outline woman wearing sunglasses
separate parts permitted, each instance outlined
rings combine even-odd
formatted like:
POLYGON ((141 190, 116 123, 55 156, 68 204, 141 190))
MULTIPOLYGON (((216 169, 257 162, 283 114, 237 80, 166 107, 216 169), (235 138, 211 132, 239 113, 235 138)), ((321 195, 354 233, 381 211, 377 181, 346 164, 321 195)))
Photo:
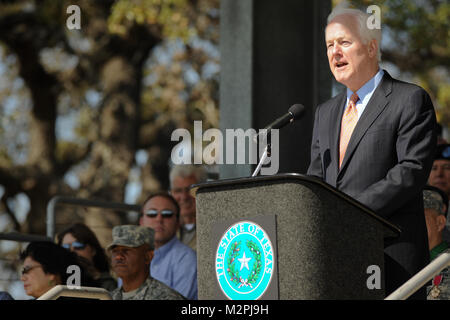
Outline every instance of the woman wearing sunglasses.
POLYGON ((110 291, 111 291, 117 288, 117 281, 111 276, 110 271, 109 262, 104 250, 101 246, 98 239, 92 230, 84 224, 80 223, 77 223, 64 230, 57 235, 57 241, 59 245, 68 250, 75 252, 81 259, 85 260, 89 271, 92 277, 98 282, 98 286, 110 291))
POLYGON ((23 267, 21 275, 21 280, 23 283, 26 294, 35 298, 39 298, 43 294, 55 286, 61 284, 66 285, 68 279, 72 273, 67 273, 67 268, 72 265, 78 265, 81 270, 81 286, 93 286, 94 282, 84 271, 84 269, 76 255, 64 249, 52 242, 31 242, 21 254, 20 257, 23 262, 23 267))

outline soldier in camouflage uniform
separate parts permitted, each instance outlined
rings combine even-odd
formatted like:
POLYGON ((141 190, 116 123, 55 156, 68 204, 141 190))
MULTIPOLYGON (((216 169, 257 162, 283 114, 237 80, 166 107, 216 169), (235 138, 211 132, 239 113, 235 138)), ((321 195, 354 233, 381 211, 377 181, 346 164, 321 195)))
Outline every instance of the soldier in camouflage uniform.
POLYGON ((149 266, 153 256, 154 244, 154 231, 150 228, 132 225, 124 225, 114 227, 112 233, 113 241, 106 249, 111 252, 112 268, 119 278, 121 278, 123 283, 121 288, 116 289, 110 293, 114 300, 181 300, 185 299, 182 295, 150 276, 149 271, 149 266))
MULTIPOLYGON (((450 252, 448 245, 444 240, 443 242, 442 234, 445 227, 448 203, 448 199, 445 193, 441 190, 430 186, 426 186, 423 192, 425 214, 430 252, 430 258, 433 260, 444 252, 450 252)), ((450 300, 450 267, 447 267, 434 277, 431 284, 427 288, 427 300, 450 300)))

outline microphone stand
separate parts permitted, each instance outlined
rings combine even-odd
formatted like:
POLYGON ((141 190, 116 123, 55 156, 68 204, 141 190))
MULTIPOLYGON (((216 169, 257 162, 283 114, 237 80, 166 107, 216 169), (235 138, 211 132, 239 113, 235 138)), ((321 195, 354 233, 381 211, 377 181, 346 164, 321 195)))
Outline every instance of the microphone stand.
MULTIPOLYGON (((264 152, 255 170, 252 175, 252 177, 257 176, 261 169, 261 168, 268 157, 270 157, 271 149, 271 130, 275 129, 279 129, 299 118, 304 113, 305 107, 301 104, 295 104, 290 107, 287 114, 284 115, 276 120, 264 129, 266 134, 267 142, 264 152)), ((261 145, 261 142, 262 135, 261 132, 259 134, 255 135, 253 139, 255 143, 259 141, 261 145)))
MULTIPOLYGON (((264 150, 264 152, 257 166, 252 175, 252 177, 253 177, 257 176, 260 171, 262 166, 268 157, 270 157, 271 149, 271 144, 270 139, 267 140, 269 140, 264 150)), ((270 138, 270 133, 268 133, 268 134, 270 138)))

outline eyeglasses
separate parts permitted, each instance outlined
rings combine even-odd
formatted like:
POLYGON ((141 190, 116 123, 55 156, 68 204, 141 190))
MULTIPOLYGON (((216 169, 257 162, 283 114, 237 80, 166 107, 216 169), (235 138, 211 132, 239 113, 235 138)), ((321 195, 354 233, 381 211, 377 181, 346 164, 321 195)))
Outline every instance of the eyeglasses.
POLYGON ((71 247, 75 249, 76 250, 81 250, 85 249, 86 245, 86 244, 76 241, 75 241, 71 243, 62 244, 62 247, 68 250, 70 250, 71 247))
MULTIPOLYGON (((163 218, 171 218, 174 214, 174 212, 172 210, 164 209, 160 211, 159 212, 163 218)), ((144 212, 145 215, 150 218, 156 218, 156 217, 158 214, 158 210, 154 209, 151 209, 144 212)))
POLYGON ((40 265, 37 265, 33 266, 27 266, 23 268, 21 273, 23 274, 21 275, 24 275, 31 271, 33 269, 38 268, 43 266, 40 265))

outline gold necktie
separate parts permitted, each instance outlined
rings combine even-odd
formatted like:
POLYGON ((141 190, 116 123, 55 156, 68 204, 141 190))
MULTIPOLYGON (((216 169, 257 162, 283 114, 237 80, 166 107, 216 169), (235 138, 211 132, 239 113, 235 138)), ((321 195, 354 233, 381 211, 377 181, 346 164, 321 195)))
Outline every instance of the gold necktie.
POLYGON ((339 154, 339 168, 340 168, 350 139, 353 131, 355 127, 358 120, 358 113, 356 107, 356 103, 360 97, 354 92, 349 101, 348 107, 346 109, 342 118, 340 139, 339 154))

